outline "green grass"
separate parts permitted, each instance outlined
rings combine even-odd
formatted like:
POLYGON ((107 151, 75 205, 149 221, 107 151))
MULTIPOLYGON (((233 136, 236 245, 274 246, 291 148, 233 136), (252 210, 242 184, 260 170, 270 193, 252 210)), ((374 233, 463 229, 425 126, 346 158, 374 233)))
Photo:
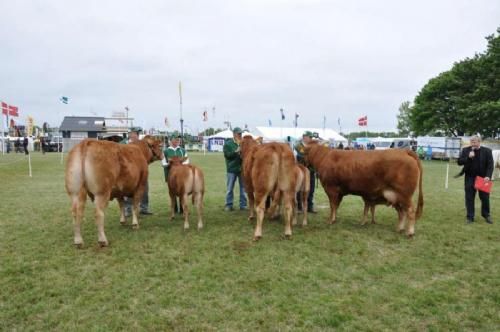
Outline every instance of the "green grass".
MULTIPOLYGON (((28 168, 21 155, 0 156, 0 176, 2 195, 0 206, 0 330, 34 331, 45 330, 107 331, 112 330, 284 330, 367 330, 372 331, 473 330, 500 331, 500 181, 491 198, 493 225, 488 225, 479 219, 475 225, 465 225, 462 180, 451 179, 449 190, 444 189, 445 162, 424 162, 424 215, 416 224, 416 238, 409 240, 395 231, 397 217, 395 211, 386 207, 377 207, 377 225, 359 226, 363 206, 360 197, 349 196, 342 202, 337 225, 326 225, 328 200, 320 187, 315 198, 320 213, 311 216, 307 228, 295 227, 292 240, 283 240, 283 225, 278 222, 265 222, 263 240, 252 243, 253 226, 248 223, 246 212, 223 212, 225 189, 225 168, 222 156, 218 154, 201 155, 191 154, 191 160, 203 169, 206 175, 205 228, 198 232, 192 207, 191 229, 184 233, 180 217, 173 222, 168 221, 167 191, 159 162, 150 166, 150 200, 154 216, 141 218, 138 232, 119 224, 117 202, 111 202, 107 212, 105 229, 111 247, 98 248, 92 203, 88 203, 83 227, 84 249, 74 249, 70 204, 64 189, 63 167, 57 154, 34 154, 33 158, 33 178, 28 178, 28 168)), ((458 167, 451 164, 451 174, 457 174, 458 167)))

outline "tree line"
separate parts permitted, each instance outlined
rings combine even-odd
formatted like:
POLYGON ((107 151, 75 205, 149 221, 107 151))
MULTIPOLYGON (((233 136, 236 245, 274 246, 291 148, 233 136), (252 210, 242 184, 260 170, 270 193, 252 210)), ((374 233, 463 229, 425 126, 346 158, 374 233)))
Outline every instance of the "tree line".
POLYGON ((487 43, 487 48, 485 52, 476 54, 472 57, 454 63, 451 69, 440 74, 428 81, 415 98, 412 106, 408 101, 401 104, 397 118, 399 134, 404 135, 411 134, 416 135, 433 135, 437 134, 451 136, 457 136, 470 135, 478 133, 484 137, 498 137, 500 133, 500 26, 494 34, 486 37, 487 43))

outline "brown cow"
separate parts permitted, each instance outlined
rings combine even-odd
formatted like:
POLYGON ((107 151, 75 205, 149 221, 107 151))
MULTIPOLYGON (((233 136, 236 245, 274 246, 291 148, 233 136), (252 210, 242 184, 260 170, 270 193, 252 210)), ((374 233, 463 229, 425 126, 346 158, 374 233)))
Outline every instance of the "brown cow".
POLYGON ((192 194, 192 203, 196 206, 198 217, 198 229, 202 229, 203 225, 202 214, 203 210, 204 182, 204 175, 201 169, 193 165, 184 165, 182 164, 187 158, 172 157, 169 161, 169 169, 167 182, 169 191, 171 212, 170 219, 173 220, 175 213, 175 205, 176 197, 180 197, 180 203, 182 207, 184 216, 184 228, 185 230, 189 228, 189 211, 187 204, 188 195, 192 194))
POLYGON ((294 196, 295 194, 296 180, 294 174, 294 170, 295 160, 292 151, 288 145, 280 143, 268 143, 260 145, 251 136, 247 136, 242 139, 241 148, 241 154, 243 161, 242 173, 249 202, 250 215, 249 219, 253 218, 253 212, 254 206, 257 217, 257 221, 254 236, 254 241, 259 240, 262 236, 262 227, 264 216, 266 198, 278 189, 283 200, 285 220, 285 236, 289 237, 292 233, 291 224, 295 200, 294 196))
POLYGON ((72 203, 72 211, 74 226, 74 244, 79 247, 83 246, 83 241, 80 230, 87 195, 94 201, 96 210, 95 214, 98 231, 98 241, 101 246, 108 246, 108 241, 104 232, 104 211, 111 199, 117 198, 120 208, 120 223, 125 224, 124 205, 123 197, 133 197, 133 227, 138 229, 138 207, 143 195, 148 175, 148 164, 162 158, 161 141, 146 136, 143 140, 126 145, 108 141, 84 140, 71 149, 66 166, 65 175, 65 186, 72 203))
POLYGON ((331 212, 329 222, 336 223, 336 211, 343 197, 349 194, 359 195, 370 205, 386 202, 396 208, 399 217, 398 230, 403 231, 405 227, 406 219, 408 219, 408 225, 405 231, 409 237, 413 236, 415 221, 421 216, 423 207, 422 176, 422 167, 417 155, 411 151, 404 150, 354 151, 331 150, 314 142, 305 147, 305 160, 318 171, 320 180, 330 201, 331 212), (418 202, 416 212, 412 201, 412 197, 418 185, 419 189, 418 202))
MULTIPOLYGON (((296 179, 296 187, 295 189, 296 193, 300 193, 300 197, 302 201, 303 213, 303 217, 302 226, 306 226, 308 222, 307 220, 308 214, 308 204, 307 199, 309 194, 310 188, 310 173, 308 169, 304 166, 300 164, 296 164, 294 168, 294 175, 296 179)), ((270 208, 269 209, 269 215, 271 219, 276 219, 279 215, 280 191, 276 191, 273 196, 273 200, 270 208)), ((297 225, 297 213, 296 204, 294 204, 294 208, 293 219, 292 225, 297 225)))

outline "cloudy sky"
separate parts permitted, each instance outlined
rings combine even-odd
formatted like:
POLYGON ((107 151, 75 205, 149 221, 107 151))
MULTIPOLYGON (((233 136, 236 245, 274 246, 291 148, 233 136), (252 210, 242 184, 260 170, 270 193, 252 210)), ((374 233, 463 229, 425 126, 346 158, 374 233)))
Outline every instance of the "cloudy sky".
POLYGON ((485 36, 494 33, 500 24, 500 0, 340 1, 289 0, 207 1, 0 1, 0 100, 19 106, 21 123, 31 114, 37 124, 47 121, 56 127, 65 115, 97 115, 107 116, 128 106, 136 124, 147 127, 163 127, 166 116, 172 128, 179 127, 179 103, 178 82, 182 80, 185 123, 192 132, 207 126, 222 127, 225 120, 240 126, 267 125, 269 118, 275 127, 281 125, 279 109, 283 107, 286 117, 283 126, 292 126, 293 114, 299 113, 299 126, 322 127, 325 115, 327 126, 337 130, 340 117, 343 131, 357 131, 357 117, 368 115, 368 130, 395 130, 398 106, 405 100, 412 100, 427 80, 450 68, 453 62, 486 50, 485 36), (201 122, 204 108, 209 110, 209 122, 201 122), (69 105, 63 105, 58 99, 62 96, 70 97, 69 105))

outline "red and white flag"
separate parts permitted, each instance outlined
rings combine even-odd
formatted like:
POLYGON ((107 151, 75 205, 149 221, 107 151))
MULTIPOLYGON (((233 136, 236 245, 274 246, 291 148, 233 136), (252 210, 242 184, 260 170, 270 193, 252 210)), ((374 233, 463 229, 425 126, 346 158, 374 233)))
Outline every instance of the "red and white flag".
POLYGON ((18 107, 16 106, 6 104, 8 103, 3 102, 1 103, 2 109, 2 114, 3 114, 15 117, 19 117, 18 107))
POLYGON ((364 116, 358 119, 358 125, 361 126, 367 126, 367 116, 364 116))
POLYGON ((17 106, 9 105, 9 115, 14 117, 18 117, 19 115, 18 111, 18 107, 17 106))
POLYGON ((1 103, 2 109, 2 114, 3 114, 7 115, 8 113, 8 104, 4 102, 1 103))

